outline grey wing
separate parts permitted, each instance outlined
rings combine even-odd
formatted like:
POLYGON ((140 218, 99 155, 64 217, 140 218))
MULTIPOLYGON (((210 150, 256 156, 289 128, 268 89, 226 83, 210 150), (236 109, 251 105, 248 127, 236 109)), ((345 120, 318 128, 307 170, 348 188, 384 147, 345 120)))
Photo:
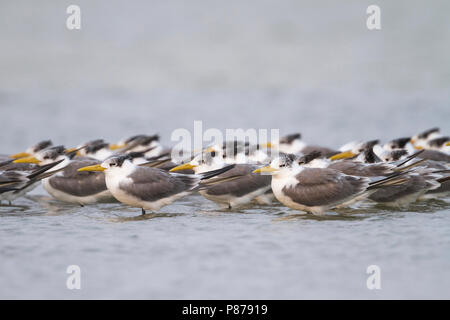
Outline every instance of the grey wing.
POLYGON ((328 168, 337 170, 345 174, 350 175, 368 177, 372 177, 385 176, 393 173, 393 166, 388 164, 381 163, 371 164, 369 165, 361 163, 345 160, 341 161, 337 161, 331 162, 328 168))
POLYGON ((311 168, 302 170, 296 177, 299 182, 296 186, 282 188, 283 193, 292 199, 293 201, 306 206, 315 206, 332 205, 341 203, 352 197, 364 192, 368 186, 369 181, 368 178, 345 175, 335 170, 329 169, 321 169, 311 168))
POLYGON ((176 174, 170 173, 160 169, 145 167, 139 167, 132 173, 128 177, 132 179, 132 183, 125 182, 120 184, 120 188, 124 191, 136 197, 145 201, 156 201, 165 198, 167 198, 179 193, 192 190, 200 182, 200 177, 195 175, 176 174))
POLYGON ((70 195, 83 197, 86 196, 94 195, 107 190, 105 180, 105 176, 103 172, 78 172, 77 169, 87 166, 98 164, 98 161, 73 161, 63 170, 62 175, 55 175, 49 178, 49 184, 54 188, 70 195))
POLYGON ((450 193, 450 180, 446 180, 446 181, 441 182, 440 187, 429 191, 426 193, 431 194, 446 193, 450 193))
POLYGON ((339 151, 328 148, 327 147, 315 146, 311 145, 313 146, 307 146, 302 149, 301 152, 306 155, 316 151, 321 153, 322 156, 326 157, 330 157, 334 155, 339 153, 339 151))
POLYGON ((39 167, 38 165, 30 163, 15 163, 11 162, 13 163, 5 163, 5 164, 1 166, 1 170, 10 171, 25 171, 23 172, 32 171, 38 169, 39 167))
POLYGON ((424 166, 427 168, 439 170, 445 170, 449 169, 448 165, 446 163, 432 160, 426 160, 426 161, 420 164, 420 166, 424 166))
POLYGON ((0 174, 0 184, 12 183, 17 182, 25 182, 29 180, 25 175, 20 172, 12 171, 5 171, 0 174))
POLYGON ((370 199, 377 202, 392 202, 401 198, 421 191, 428 187, 428 183, 424 177, 417 175, 412 175, 403 183, 398 185, 386 186, 379 189, 368 197, 370 199))
POLYGON ((447 154, 436 150, 424 150, 419 156, 418 154, 418 158, 429 160, 439 161, 446 162, 450 162, 450 155, 447 154))
POLYGON ((259 167, 247 164, 237 164, 234 168, 212 179, 212 182, 234 177, 234 179, 206 186, 205 188, 207 194, 216 196, 230 194, 237 197, 241 197, 245 195, 265 187, 270 187, 271 181, 271 176, 267 175, 253 174, 253 171, 259 167))

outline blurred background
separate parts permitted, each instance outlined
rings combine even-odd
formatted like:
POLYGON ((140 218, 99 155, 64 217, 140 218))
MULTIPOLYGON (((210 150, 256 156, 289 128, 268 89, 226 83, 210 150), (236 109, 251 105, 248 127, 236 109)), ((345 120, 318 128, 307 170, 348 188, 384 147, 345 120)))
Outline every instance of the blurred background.
MULTIPOLYGON (((304 141, 334 147, 355 139, 396 138, 437 126, 447 135, 450 121, 450 4, 449 0, 421 1, 380 0, 312 1, 173 0, 165 1, 70 0, 0 1, 0 153, 16 153, 45 138, 70 147, 98 137, 113 142, 136 133, 160 134, 164 144, 171 145, 170 134, 176 127, 192 130, 194 120, 203 120, 203 128, 280 129, 281 135, 301 131, 304 141), (369 31, 366 26, 366 8, 373 3, 381 7, 381 31, 369 31), (67 7, 73 3, 81 7, 81 30, 66 29, 67 7)), ((40 187, 33 198, 17 200, 26 209, 3 207, 0 213, 0 298, 180 298, 187 299, 398 298, 442 298, 450 296, 449 206, 444 203, 421 203, 407 211, 373 210, 356 215, 326 219, 287 217, 297 213, 276 205, 218 214, 215 204, 194 196, 164 208, 169 218, 137 220, 138 210, 119 205, 78 207, 51 200, 40 187), (67 291, 65 270, 70 263, 82 265, 82 290, 67 291), (382 268, 382 290, 366 290, 366 266, 376 263, 382 268)))
POLYGON ((411 134, 434 125, 445 127, 450 119, 450 26, 448 1, 376 1, 381 9, 382 31, 369 31, 366 26, 366 9, 373 1, 246 1, 119 1, 109 0, 45 1, 19 1, 0 2, 0 105, 1 153, 19 151, 40 139, 52 138, 55 143, 75 145, 87 140, 100 137, 112 141, 137 133, 160 133, 164 142, 170 144, 170 134, 174 128, 193 129, 193 120, 203 120, 203 128, 280 128, 281 134, 302 131, 305 140, 330 146, 342 144, 357 137, 362 139, 387 138, 411 134), (67 30, 66 25, 66 7, 75 3, 81 7, 81 30, 67 30))

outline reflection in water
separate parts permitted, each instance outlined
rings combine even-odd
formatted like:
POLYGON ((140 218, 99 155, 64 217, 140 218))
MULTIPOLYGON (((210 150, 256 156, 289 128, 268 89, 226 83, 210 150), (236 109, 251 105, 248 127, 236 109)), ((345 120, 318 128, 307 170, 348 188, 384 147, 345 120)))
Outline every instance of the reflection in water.
POLYGON ((152 219, 157 218, 166 218, 182 216, 184 214, 178 213, 145 213, 147 214, 142 214, 135 216, 129 217, 117 216, 113 218, 109 218, 105 221, 112 222, 122 222, 139 221, 143 221, 152 219))
POLYGON ((328 214, 320 216, 311 214, 289 214, 289 215, 274 219, 272 220, 275 221, 283 221, 300 220, 304 220, 327 221, 336 220, 349 221, 362 220, 368 218, 367 216, 362 216, 338 214, 328 214))
POLYGON ((30 206, 26 205, 17 205, 13 203, 11 204, 0 204, 0 216, 4 216, 12 214, 22 213, 31 209, 30 206))

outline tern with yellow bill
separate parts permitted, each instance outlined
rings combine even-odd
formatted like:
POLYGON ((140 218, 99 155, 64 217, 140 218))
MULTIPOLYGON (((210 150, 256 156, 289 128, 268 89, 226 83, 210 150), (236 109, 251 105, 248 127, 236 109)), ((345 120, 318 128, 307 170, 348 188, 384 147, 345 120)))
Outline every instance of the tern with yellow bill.
POLYGON ((76 160, 72 159, 76 151, 68 154, 63 146, 49 148, 37 153, 35 157, 24 158, 15 160, 15 162, 32 163, 43 165, 57 161, 62 161, 52 169, 58 171, 53 176, 43 179, 42 183, 45 190, 56 199, 62 201, 82 205, 103 202, 112 202, 114 199, 106 186, 104 173, 94 172, 77 172, 79 168, 100 163, 95 160, 76 160))
POLYGON ((411 137, 410 142, 413 146, 414 148, 419 150, 422 149, 426 149, 428 145, 428 142, 434 139, 442 137, 442 135, 440 132, 440 128, 436 127, 429 129, 422 132, 411 137))
POLYGON ((12 201, 23 196, 35 188, 40 180, 52 175, 54 171, 48 172, 60 163, 57 161, 46 165, 38 166, 29 170, 11 170, 13 169, 4 170, 8 164, 4 162, 0 163, 0 205, 3 200, 8 201, 10 205, 12 201))
POLYGON ((337 170, 326 168, 313 168, 305 166, 303 162, 297 156, 290 154, 283 154, 272 161, 270 165, 253 171, 256 173, 270 173, 272 176, 272 189, 275 196, 280 202, 289 207, 297 210, 304 211, 317 215, 321 215, 330 209, 343 206, 347 206, 353 203, 364 199, 379 188, 400 181, 400 174, 374 181, 366 177, 347 175, 337 170))
POLYGON ((321 152, 323 155, 328 157, 333 155, 339 153, 339 151, 326 147, 314 145, 309 145, 304 142, 301 138, 301 133, 295 133, 284 136, 278 140, 280 141, 273 141, 269 143, 262 144, 263 147, 267 147, 275 149, 281 153, 290 154, 308 154, 312 152, 317 151, 321 152))
POLYGON ((411 155, 404 149, 396 149, 389 151, 377 145, 368 144, 362 152, 359 150, 354 150, 350 152, 344 152, 330 158, 331 160, 344 159, 351 156, 355 161, 345 160, 334 161, 329 164, 328 168, 336 169, 347 174, 354 174, 368 176, 362 170, 360 173, 350 170, 355 164, 359 167, 364 164, 369 169, 368 173, 372 171, 377 173, 377 167, 384 166, 390 166, 393 172, 405 171, 408 168, 414 168, 403 175, 404 181, 392 186, 388 186, 373 193, 368 198, 371 200, 389 206, 405 208, 410 204, 426 194, 430 194, 428 198, 441 196, 441 192, 433 192, 433 190, 438 189, 442 190, 440 180, 445 177, 437 172, 447 168, 446 167, 423 159, 423 154, 430 151, 426 150, 421 150, 411 155), (410 163, 413 158, 418 158, 418 162, 410 163), (373 151, 378 150, 378 155, 373 151))
POLYGON ((51 140, 44 140, 28 148, 25 152, 21 152, 16 154, 11 155, 10 158, 15 159, 30 157, 34 156, 35 154, 43 150, 52 146, 53 144, 51 140))
MULTIPOLYGON (((254 164, 236 163, 232 169, 216 177, 217 181, 211 181, 202 188, 199 193, 209 200, 213 201, 222 207, 234 208, 250 203, 254 200, 259 200, 259 203, 269 204, 271 202, 270 195, 265 195, 266 192, 270 190, 271 176, 256 175, 251 173, 258 167, 254 164)), ((222 150, 206 152, 195 157, 188 163, 175 167, 169 171, 174 172, 179 170, 192 169, 197 174, 209 171, 223 168, 227 165, 222 154, 222 150)))
POLYGON ((201 188, 204 180, 209 179, 229 170, 234 166, 228 166, 220 169, 198 174, 179 174, 169 172, 156 168, 138 166, 132 163, 131 158, 127 155, 112 157, 99 164, 78 169, 79 172, 104 172, 108 189, 117 200, 123 203, 134 207, 141 208, 142 214, 146 214, 146 210, 157 211, 163 207, 201 188))
POLYGON ((144 156, 149 158, 153 157, 157 157, 163 153, 167 153, 168 150, 165 150, 163 146, 159 143, 160 138, 158 134, 152 135, 148 135, 141 134, 120 140, 117 144, 113 144, 108 147, 118 153, 139 152, 146 151, 144 156))

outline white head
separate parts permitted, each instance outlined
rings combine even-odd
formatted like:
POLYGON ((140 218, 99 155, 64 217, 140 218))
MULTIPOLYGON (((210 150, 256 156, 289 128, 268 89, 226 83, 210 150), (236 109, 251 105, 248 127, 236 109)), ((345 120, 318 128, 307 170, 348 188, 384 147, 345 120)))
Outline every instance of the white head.
POLYGON ((66 152, 66 149, 62 146, 57 146, 42 150, 38 152, 33 156, 28 157, 15 160, 14 163, 32 163, 40 165, 45 165, 53 163, 62 160, 62 162, 53 167, 53 170, 57 170, 66 167, 71 161, 69 156, 66 152))
POLYGON ((226 164, 223 158, 222 152, 210 151, 212 152, 205 152, 200 154, 196 156, 190 161, 188 163, 182 164, 171 169, 170 171, 173 172, 190 169, 193 170, 196 174, 218 169, 223 168, 226 164))
POLYGON ((272 161, 268 166, 261 168, 255 170, 254 173, 270 174, 277 178, 281 178, 291 176, 293 172, 301 171, 301 167, 299 163, 300 162, 300 158, 293 154, 281 154, 280 156, 272 160, 272 161))

